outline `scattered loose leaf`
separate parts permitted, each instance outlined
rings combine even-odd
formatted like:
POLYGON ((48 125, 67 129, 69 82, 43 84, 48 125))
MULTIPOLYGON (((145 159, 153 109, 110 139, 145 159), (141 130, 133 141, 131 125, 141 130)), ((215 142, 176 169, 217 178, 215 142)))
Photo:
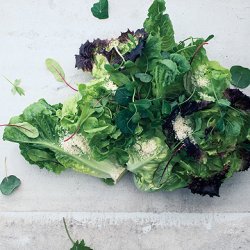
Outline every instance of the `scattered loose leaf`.
POLYGON ((25 93, 25 92, 23 88, 21 86, 20 88, 21 79, 16 79, 14 82, 14 83, 9 80, 8 78, 4 77, 9 83, 13 86, 11 90, 14 95, 17 93, 21 96, 26 94, 25 93))
POLYGON ((86 246, 84 240, 80 241, 79 243, 78 239, 74 244, 72 248, 69 250, 92 250, 90 247, 86 246))
POLYGON ((4 178, 1 183, 0 186, 0 191, 1 191, 3 195, 8 195, 12 194, 14 190, 18 188, 21 184, 21 183, 20 179, 13 175, 11 175, 9 176, 4 178))
POLYGON ((73 246, 73 247, 69 249, 71 250, 93 250, 93 249, 87 246, 86 245, 83 239, 82 241, 81 239, 80 243, 77 239, 76 243, 71 237, 68 230, 66 223, 65 218, 63 218, 63 221, 66 232, 70 241, 72 242, 73 246))
POLYGON ((16 79, 13 84, 12 93, 14 94, 18 93, 20 96, 25 95, 25 92, 23 88, 21 87, 20 86, 21 81, 20 79, 16 79))
POLYGON ((49 59, 46 59, 45 63, 47 67, 47 68, 54 76, 56 80, 60 82, 64 82, 65 74, 62 68, 57 61, 53 60, 55 59, 47 58, 49 59))
POLYGON ((109 18, 109 5, 108 0, 99 0, 99 2, 95 3, 91 9, 93 16, 94 16, 99 19, 105 19, 109 18))

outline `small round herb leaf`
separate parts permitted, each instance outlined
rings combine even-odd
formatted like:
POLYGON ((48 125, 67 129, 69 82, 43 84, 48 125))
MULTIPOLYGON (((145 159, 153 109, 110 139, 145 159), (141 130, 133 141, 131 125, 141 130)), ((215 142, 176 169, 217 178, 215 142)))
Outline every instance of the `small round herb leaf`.
POLYGON ((134 133, 137 126, 137 124, 133 123, 132 118, 134 114, 130 111, 128 109, 124 109, 117 114, 116 119, 116 124, 119 129, 120 129, 123 134, 132 134, 134 133))
POLYGON ((120 87, 122 88, 118 88, 115 94, 115 100, 119 105, 123 105, 126 106, 131 102, 132 98, 132 93, 125 88, 127 87, 120 87))
POLYGON ((139 99, 141 100, 136 100, 133 104, 137 106, 137 108, 142 109, 149 109, 151 105, 151 101, 147 99, 139 99))
POLYGON ((4 178, 1 183, 0 186, 0 191, 1 191, 3 195, 8 195, 12 194, 14 190, 18 188, 21 184, 21 183, 20 179, 13 175, 11 175, 9 176, 4 178))
POLYGON ((93 16, 94 16, 99 19, 105 19, 109 18, 109 5, 108 0, 99 0, 99 2, 95 3, 91 9, 93 16))
POLYGON ((151 82, 152 78, 152 76, 148 74, 144 73, 139 73, 135 74, 135 77, 139 79, 140 79, 141 82, 147 83, 151 82))
POLYGON ((243 89, 243 88, 247 88, 250 84, 250 69, 239 66, 233 66, 230 70, 230 71, 232 75, 232 84, 236 87, 243 89))

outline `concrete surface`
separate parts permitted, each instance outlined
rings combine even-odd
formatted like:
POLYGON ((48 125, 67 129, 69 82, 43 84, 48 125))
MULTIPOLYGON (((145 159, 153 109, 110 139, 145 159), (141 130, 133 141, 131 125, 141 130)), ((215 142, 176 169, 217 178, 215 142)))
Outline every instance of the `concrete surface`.
MULTIPOLYGON (((114 187, 106 186, 97 179, 68 171, 59 176, 29 165, 20 155, 17 145, 0 141, 0 179, 4 177, 4 157, 8 158, 8 174, 16 174, 22 181, 22 187, 10 197, 0 196, 0 250, 67 250, 71 246, 63 228, 62 217, 66 217, 75 240, 83 238, 96 250, 171 250, 250 249, 250 192, 249 172, 237 174, 223 185, 220 198, 201 197, 197 195, 193 195, 187 190, 182 190, 171 193, 142 193, 135 188, 129 175, 114 187)), ((151 0, 110 0, 110 19, 101 22, 92 16, 90 9, 95 0, 49 0, 45 1, 27 0, 0 0, 0 74, 12 79, 21 78, 23 86, 26 90, 26 97, 12 96, 8 83, 2 78, 0 88, 0 123, 6 123, 11 116, 21 113, 24 107, 42 97, 53 103, 61 101, 72 94, 70 90, 54 80, 43 64, 47 56, 57 59, 65 70, 68 80, 72 82, 85 82, 90 77, 74 69, 74 56, 82 42, 88 39, 114 37, 128 28, 133 29, 141 27, 151 0)), ((246 0, 168 0, 168 8, 175 27, 177 40, 191 36, 207 36, 213 33, 216 37, 207 47, 210 57, 229 67, 235 64, 250 67, 249 43, 250 33, 250 2, 246 0)))

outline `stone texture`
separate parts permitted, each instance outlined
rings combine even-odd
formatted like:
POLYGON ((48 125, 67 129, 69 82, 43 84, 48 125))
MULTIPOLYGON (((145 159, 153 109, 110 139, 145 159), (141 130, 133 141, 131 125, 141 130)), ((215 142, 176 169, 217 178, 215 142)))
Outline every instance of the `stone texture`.
POLYGON ((249 249, 250 223, 250 215, 246 213, 160 213, 62 213, 42 213, 26 212, 22 213, 2 213, 0 223, 1 234, 0 249, 12 250, 31 249, 42 250, 69 249, 71 245, 63 226, 62 217, 66 218, 67 224, 72 237, 75 240, 84 238, 87 245, 91 246, 96 250, 101 250, 105 249, 110 250, 124 249, 135 250, 139 249, 146 250, 164 250, 168 249, 181 250, 191 250, 195 249, 214 250, 221 249, 219 250, 238 249, 245 250, 249 249))

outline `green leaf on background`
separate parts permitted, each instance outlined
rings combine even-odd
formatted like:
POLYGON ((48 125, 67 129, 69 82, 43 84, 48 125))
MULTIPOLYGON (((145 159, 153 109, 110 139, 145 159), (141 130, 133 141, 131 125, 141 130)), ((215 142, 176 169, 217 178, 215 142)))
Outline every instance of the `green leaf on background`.
POLYGON ((9 79, 4 76, 3 77, 13 86, 11 90, 14 95, 17 93, 21 96, 24 96, 25 94, 25 92, 23 88, 21 86, 20 88, 21 79, 16 79, 14 82, 14 83, 9 80, 9 79))
POLYGON ((205 42, 207 42, 213 39, 214 37, 214 35, 209 35, 205 40, 205 42))
POLYGON ((1 183, 0 186, 0 191, 1 191, 3 195, 8 195, 12 194, 14 190, 18 188, 21 184, 21 183, 20 179, 13 175, 11 175, 9 176, 4 178, 1 183))
POLYGON ((92 249, 85 244, 84 240, 78 241, 79 240, 75 241, 73 240, 70 234, 66 223, 65 218, 63 218, 64 227, 68 237, 71 242, 72 242, 73 246, 73 247, 69 249, 71 250, 94 250, 92 249))
POLYGON ((234 66, 232 67, 231 67, 230 71, 232 75, 232 84, 236 87, 243 89, 243 88, 247 88, 250 84, 250 69, 242 67, 243 66, 234 66))
POLYGON ((25 93, 24 89, 20 87, 21 80, 20 79, 16 79, 13 84, 12 93, 14 94, 18 93, 20 96, 25 95, 25 93))
POLYGON ((148 74, 144 73, 139 73, 135 74, 135 77, 139 79, 140 79, 141 82, 147 83, 151 82, 152 78, 152 76, 148 74))
POLYGON ((65 74, 62 68, 57 61, 53 60, 55 59, 47 58, 49 59, 46 59, 45 63, 47 67, 47 68, 54 76, 56 80, 60 82, 64 82, 65 74))
POLYGON ((99 0, 99 2, 95 3, 91 9, 93 16, 94 16, 99 19, 105 19, 109 18, 109 5, 108 0, 99 0))

